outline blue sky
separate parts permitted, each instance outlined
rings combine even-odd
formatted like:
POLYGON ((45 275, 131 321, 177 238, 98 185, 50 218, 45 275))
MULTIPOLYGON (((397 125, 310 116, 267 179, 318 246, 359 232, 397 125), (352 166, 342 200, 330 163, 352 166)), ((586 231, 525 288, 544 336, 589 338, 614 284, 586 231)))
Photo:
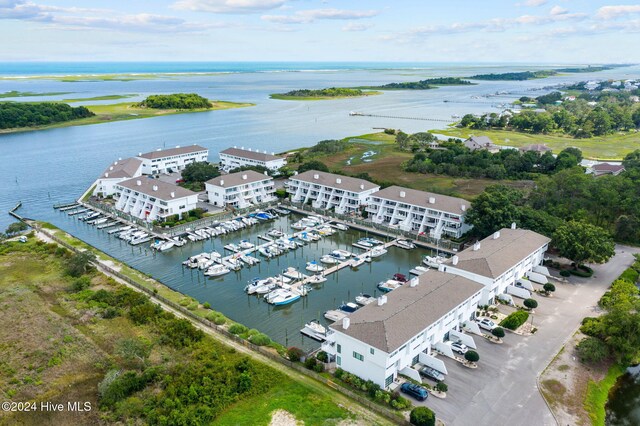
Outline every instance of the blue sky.
POLYGON ((0 0, 0 60, 11 61, 314 61, 494 62, 587 63, 618 62, 640 62, 640 1, 554 0, 368 0, 112 0, 107 2, 94 0, 0 0))

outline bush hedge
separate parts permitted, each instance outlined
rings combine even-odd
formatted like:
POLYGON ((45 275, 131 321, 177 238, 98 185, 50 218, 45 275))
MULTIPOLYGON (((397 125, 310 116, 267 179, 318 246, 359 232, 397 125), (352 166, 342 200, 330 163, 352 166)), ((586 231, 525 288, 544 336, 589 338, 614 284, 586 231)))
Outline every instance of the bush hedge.
POLYGON ((511 330, 515 330, 525 323, 529 317, 529 313, 525 311, 517 311, 512 313, 500 322, 500 326, 511 330))
POLYGON ((410 416, 410 424, 417 426, 435 426, 436 420, 435 414, 432 410, 427 407, 416 407, 411 411, 410 416))

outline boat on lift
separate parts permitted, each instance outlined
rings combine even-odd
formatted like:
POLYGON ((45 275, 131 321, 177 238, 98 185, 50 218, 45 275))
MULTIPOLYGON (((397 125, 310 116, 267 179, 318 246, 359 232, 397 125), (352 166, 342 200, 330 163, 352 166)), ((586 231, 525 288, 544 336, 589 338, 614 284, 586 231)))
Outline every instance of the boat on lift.
POLYGON ((322 341, 326 340, 326 333, 327 331, 325 327, 321 325, 318 321, 314 319, 304 325, 306 326, 299 331, 303 334, 309 337, 318 341, 322 341))

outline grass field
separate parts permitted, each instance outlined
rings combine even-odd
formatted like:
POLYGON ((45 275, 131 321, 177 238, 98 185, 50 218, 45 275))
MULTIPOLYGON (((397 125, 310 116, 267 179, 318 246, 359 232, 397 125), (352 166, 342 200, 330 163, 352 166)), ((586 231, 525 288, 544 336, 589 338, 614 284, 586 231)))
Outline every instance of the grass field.
POLYGON ((22 92, 13 90, 8 92, 0 93, 0 98, 30 97, 51 96, 61 95, 65 95, 74 92, 45 92, 41 93, 31 92, 22 92))
POLYGON ((232 102, 216 100, 212 101, 213 107, 206 109, 181 110, 173 109, 159 109, 143 108, 128 102, 103 105, 84 105, 90 110, 96 114, 96 116, 44 126, 28 127, 0 130, 0 133, 13 133, 27 131, 95 124, 118 121, 138 119, 162 116, 167 115, 191 113, 215 111, 220 110, 253 106, 255 104, 247 103, 236 103, 232 102))
POLYGON ((431 130, 431 132, 448 136, 466 139, 471 135, 482 136, 488 136, 495 144, 518 147, 530 144, 545 144, 551 148, 555 154, 568 147, 576 147, 582 150, 584 157, 589 159, 612 160, 621 160, 628 153, 640 148, 640 133, 618 134, 586 139, 576 139, 571 137, 556 135, 529 134, 510 131, 496 130, 483 131, 468 129, 449 128, 444 130, 431 130))
POLYGON ((610 390, 611 390, 620 376, 624 374, 625 370, 620 364, 614 364, 608 371, 604 379, 599 382, 590 381, 588 385, 587 391, 584 403, 584 407, 592 421, 592 426, 604 426, 606 413, 605 408, 608 398, 610 390))
POLYGON ((376 91, 365 91, 362 95, 356 96, 313 96, 309 97, 293 96, 289 96, 282 94, 270 94, 270 99, 284 100, 297 101, 310 101, 331 100, 357 98, 375 95, 380 95, 384 92, 376 91))
POLYGON ((133 97, 138 95, 136 94, 125 94, 123 95, 109 95, 92 97, 84 98, 80 98, 64 99, 60 102, 68 102, 66 103, 75 102, 98 101, 107 100, 116 100, 128 98, 133 97))
POLYGON ((324 163, 332 170, 337 170, 350 174, 368 173, 371 177, 378 181, 391 181, 395 184, 421 190, 472 199, 483 191, 487 186, 498 183, 521 188, 529 188, 534 184, 529 181, 498 181, 487 179, 466 179, 440 175, 413 173, 403 171, 403 164, 413 157, 413 153, 400 151, 395 146, 395 136, 381 132, 346 138, 349 142, 349 147, 344 151, 336 154, 324 155, 315 155, 305 154, 305 160, 316 159, 324 163), (363 153, 374 151, 374 155, 368 156, 363 159, 363 153))

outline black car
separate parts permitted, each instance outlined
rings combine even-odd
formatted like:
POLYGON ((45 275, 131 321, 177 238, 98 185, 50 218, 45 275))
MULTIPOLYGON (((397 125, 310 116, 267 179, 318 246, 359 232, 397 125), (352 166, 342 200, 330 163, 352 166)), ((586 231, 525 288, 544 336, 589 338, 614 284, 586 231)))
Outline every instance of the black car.
POLYGON ((428 397, 428 392, 426 388, 410 383, 406 382, 401 385, 400 390, 404 393, 409 395, 420 401, 425 401, 428 397))
POLYGON ((419 370, 420 375, 421 375, 436 381, 439 382, 444 381, 445 377, 442 373, 435 369, 427 366, 425 366, 419 370))

